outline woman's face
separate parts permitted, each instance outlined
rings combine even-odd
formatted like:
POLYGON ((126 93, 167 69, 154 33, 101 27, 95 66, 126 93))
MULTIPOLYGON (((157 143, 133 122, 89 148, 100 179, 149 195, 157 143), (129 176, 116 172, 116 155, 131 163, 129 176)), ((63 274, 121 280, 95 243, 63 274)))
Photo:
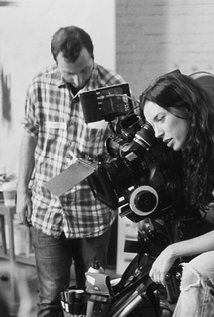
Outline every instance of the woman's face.
POLYGON ((187 136, 189 128, 189 121, 185 119, 180 118, 172 114, 172 113, 161 107, 157 104, 151 101, 146 101, 144 107, 144 114, 146 119, 152 126, 155 132, 155 136, 158 138, 162 138, 163 142, 165 142, 168 147, 172 147, 176 151, 182 149, 185 143, 187 136))

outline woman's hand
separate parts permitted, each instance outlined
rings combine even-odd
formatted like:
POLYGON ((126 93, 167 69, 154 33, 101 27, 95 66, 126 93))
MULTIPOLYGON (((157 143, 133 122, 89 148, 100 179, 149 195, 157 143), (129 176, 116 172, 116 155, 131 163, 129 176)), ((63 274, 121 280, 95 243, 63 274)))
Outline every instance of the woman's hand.
POLYGON ((169 245, 166 249, 164 249, 154 262, 151 269, 149 274, 152 280, 157 283, 161 283, 161 284, 165 285, 165 279, 166 275, 172 266, 177 257, 175 255, 173 251, 173 245, 169 245))

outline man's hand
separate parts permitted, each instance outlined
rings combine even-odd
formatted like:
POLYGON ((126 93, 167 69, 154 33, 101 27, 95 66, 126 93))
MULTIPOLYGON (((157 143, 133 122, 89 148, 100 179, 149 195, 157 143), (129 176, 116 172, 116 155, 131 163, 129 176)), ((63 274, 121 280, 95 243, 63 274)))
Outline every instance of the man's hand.
POLYGON ((166 275, 172 266, 176 258, 173 253, 172 251, 173 245, 169 245, 165 250, 164 249, 154 262, 151 269, 149 274, 152 280, 157 283, 162 283, 160 284, 166 285, 165 279, 166 275))
POLYGON ((29 191, 27 190, 17 190, 17 207, 16 211, 20 218, 21 222, 27 226, 30 226, 31 224, 32 207, 31 196, 29 191))

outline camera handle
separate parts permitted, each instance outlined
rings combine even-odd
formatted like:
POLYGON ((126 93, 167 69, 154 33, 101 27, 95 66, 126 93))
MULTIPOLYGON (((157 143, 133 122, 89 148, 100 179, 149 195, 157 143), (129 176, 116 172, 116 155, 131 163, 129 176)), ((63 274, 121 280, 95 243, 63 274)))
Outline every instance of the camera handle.
POLYGON ((142 284, 140 284, 132 294, 128 297, 120 308, 114 313, 107 316, 116 317, 125 317, 129 315, 137 306, 144 302, 150 302, 154 310, 155 316, 159 317, 159 303, 155 295, 155 292, 157 288, 156 284, 152 282, 150 278, 148 277, 146 281, 142 284))

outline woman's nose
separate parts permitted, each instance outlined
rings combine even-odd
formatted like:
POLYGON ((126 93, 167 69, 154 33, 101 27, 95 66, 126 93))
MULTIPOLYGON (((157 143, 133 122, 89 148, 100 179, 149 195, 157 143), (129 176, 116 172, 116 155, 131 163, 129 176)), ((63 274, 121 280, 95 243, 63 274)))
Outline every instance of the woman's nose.
POLYGON ((159 138, 163 136, 163 132, 160 128, 156 127, 154 127, 155 135, 156 138, 159 138))

